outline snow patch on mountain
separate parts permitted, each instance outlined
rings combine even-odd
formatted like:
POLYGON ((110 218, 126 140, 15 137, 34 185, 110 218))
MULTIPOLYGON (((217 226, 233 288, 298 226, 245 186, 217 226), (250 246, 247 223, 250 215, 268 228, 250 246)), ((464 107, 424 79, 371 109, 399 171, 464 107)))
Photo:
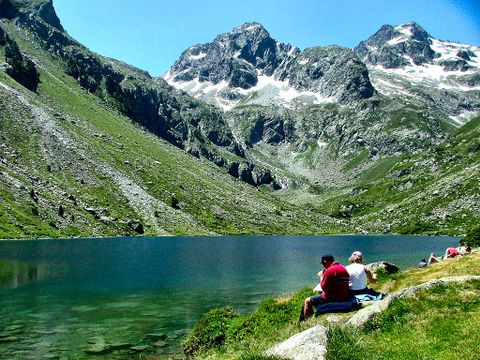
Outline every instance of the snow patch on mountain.
MULTIPOLYGON (((410 96, 405 90, 405 87, 395 82, 391 82, 394 77, 400 78, 414 84, 423 84, 429 86, 434 86, 440 89, 464 91, 480 90, 480 84, 476 85, 468 85, 461 79, 478 74, 480 67, 480 48, 475 46, 430 38, 431 48, 436 54, 432 62, 419 65, 414 64, 412 58, 407 55, 402 56, 409 62, 409 65, 398 68, 388 68, 379 64, 373 65, 367 64, 368 68, 374 75, 372 81, 376 89, 385 95, 391 95, 397 92, 410 96), (446 62, 454 62, 456 61, 466 61, 466 66, 456 69, 450 69, 445 66, 446 62)), ((395 27, 395 29, 402 32, 402 36, 397 37, 387 42, 390 46, 408 40, 408 27, 395 27)))
POLYGON ((461 70, 453 71, 445 71, 441 65, 433 64, 424 64, 419 66, 415 65, 410 65, 403 68, 393 69, 388 69, 380 65, 376 65, 371 68, 379 72, 382 72, 386 74, 396 75, 408 80, 413 83, 431 83, 436 85, 441 89, 456 89, 464 91, 475 90, 480 90, 480 86, 471 86, 461 85, 455 81, 458 77, 475 74, 475 71, 468 71, 462 72, 461 70))
POLYGON ((440 55, 440 57, 435 59, 436 62, 440 62, 446 60, 455 60, 459 58, 458 56, 459 52, 464 51, 470 54, 468 61, 469 65, 473 66, 480 69, 480 48, 475 46, 453 42, 448 41, 444 41, 433 38, 431 38, 431 43, 430 48, 436 53, 440 55))
POLYGON ((449 116, 450 119, 460 126, 464 125, 478 114, 478 112, 472 111, 466 111, 456 116, 449 116))
POLYGON ((274 105, 280 105, 290 109, 297 104, 319 104, 336 101, 332 98, 322 96, 318 93, 309 91, 300 91, 291 86, 288 81, 281 81, 276 79, 272 76, 267 76, 258 71, 258 80, 257 85, 249 89, 245 89, 239 88, 231 89, 227 81, 222 81, 216 84, 206 81, 200 81, 198 77, 190 81, 174 81, 175 76, 178 75, 169 71, 162 76, 169 84, 177 89, 187 92, 195 97, 211 104, 219 107, 226 111, 230 110, 237 105, 246 103, 263 105, 267 104, 274 105), (223 92, 235 94, 235 99, 229 99, 223 96, 223 92))
POLYGON ((203 58, 208 54, 204 52, 202 52, 197 55, 194 55, 192 54, 188 57, 193 60, 198 60, 203 58))
POLYGON ((394 29, 404 35, 407 39, 413 37, 412 27, 412 23, 405 23, 407 24, 402 24, 395 27, 394 29))

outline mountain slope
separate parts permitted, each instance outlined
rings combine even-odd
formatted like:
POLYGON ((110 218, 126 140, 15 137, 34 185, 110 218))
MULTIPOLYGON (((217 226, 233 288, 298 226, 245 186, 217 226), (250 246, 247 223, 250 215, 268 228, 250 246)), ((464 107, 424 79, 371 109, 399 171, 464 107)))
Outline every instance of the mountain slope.
MULTIPOLYGON (((118 108, 129 102, 115 103, 115 96, 102 96, 105 76, 95 80, 92 66, 99 63, 103 66, 103 59, 95 57, 85 49, 77 53, 79 44, 38 16, 42 13, 50 22, 57 23, 48 11, 40 12, 35 8, 29 17, 24 6, 51 6, 51 1, 11 2, 12 16, 0 20, 4 35, 16 42, 24 57, 32 60, 40 76, 37 93, 29 91, 4 72, 0 70, 0 160, 0 238, 121 235, 126 234, 198 234, 315 233, 345 229, 338 222, 277 200, 234 178, 205 159, 195 157, 163 140, 145 122, 142 127, 120 113, 118 108), (84 64, 85 68, 75 78, 71 76, 73 64, 84 64), (52 42, 47 48, 42 40, 42 29, 48 29, 46 40, 52 42), (65 61, 66 54, 75 54, 81 62, 65 61)), ((161 102, 172 114, 166 121, 175 121, 174 110, 167 107, 180 99, 185 99, 186 104, 179 104, 178 108, 190 114, 206 107, 163 85, 163 92, 144 73, 110 59, 111 68, 101 67, 106 71, 124 76, 122 87, 124 95, 130 84, 133 95, 148 88, 168 100, 161 102)), ((206 111, 208 116, 200 116, 202 124, 217 113, 206 111)), ((5 46, 0 46, 0 59, 4 58, 5 46)), ((215 143, 200 135, 214 149, 215 143)), ((147 106, 140 106, 132 110, 144 111, 147 106)), ((213 128, 204 124, 206 135, 213 128)), ((159 130, 176 128, 160 125, 159 130)), ((146 97, 132 96, 142 102, 146 97)), ((1 64, 3 70, 9 64, 1 64)), ((2 6, 10 2, 3 0, 2 6)), ((177 120, 184 121, 185 115, 177 120)))
MULTIPOLYGON (((246 24, 216 38, 212 43, 188 48, 168 75, 175 85, 200 84, 191 95, 230 107, 228 111, 209 105, 128 64, 92 53, 65 33, 50 1, 0 0, 0 238, 146 234, 238 234, 350 232, 354 231, 464 233, 478 222, 478 120, 472 120, 458 130, 459 124, 451 118, 463 110, 478 111, 475 84, 437 92, 429 81, 416 83, 401 74, 376 77, 387 66, 361 62, 362 53, 338 47, 313 48, 302 51, 273 40, 260 24, 246 24), (381 79, 388 82, 390 93, 375 87, 381 79), (394 81, 404 86, 394 91, 394 81), (204 92, 209 86, 217 90, 204 92)), ((433 39, 412 24, 393 29, 387 38, 374 39, 366 50, 405 43, 387 51, 397 72, 416 65, 415 71, 439 65, 433 39), (408 57, 410 66, 401 62, 408 57)), ((457 77, 447 77, 452 85, 465 75, 476 79, 475 47, 463 57, 468 67, 457 77)), ((366 54, 371 62, 388 60, 366 54)))
POLYGON ((476 227, 480 216, 480 187, 479 183, 480 165, 480 117, 476 117, 459 129, 442 143, 426 151, 414 154, 406 154, 397 158, 387 159, 376 168, 360 177, 354 186, 344 188, 338 191, 333 191, 328 196, 316 195, 309 200, 318 211, 343 219, 349 219, 354 224, 369 232, 430 233, 463 234, 476 227))
POLYGON ((163 77, 173 86, 225 110, 224 117, 247 159, 267 169, 282 187, 336 187, 354 183, 361 173, 376 166, 376 162, 383 157, 411 151, 418 151, 439 143, 450 132, 454 130, 456 123, 445 113, 421 101, 410 101, 403 96, 378 93, 371 82, 368 68, 353 50, 334 46, 308 48, 303 51, 272 39, 267 31, 258 23, 247 23, 219 36, 210 43, 193 46, 187 49, 163 77))

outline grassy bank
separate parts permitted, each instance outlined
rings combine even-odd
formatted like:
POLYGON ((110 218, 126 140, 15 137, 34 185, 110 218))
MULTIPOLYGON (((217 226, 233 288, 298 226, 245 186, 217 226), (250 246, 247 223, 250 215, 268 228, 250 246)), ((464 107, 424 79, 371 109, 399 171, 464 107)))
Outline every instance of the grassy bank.
MULTIPOLYGON (((187 354, 198 359, 274 359, 262 356, 264 351, 273 345, 299 332, 315 325, 329 323, 329 339, 327 359, 452 359, 461 354, 462 359, 477 359, 477 345, 480 339, 480 281, 472 281, 464 284, 444 285, 420 292, 412 298, 399 298, 394 300, 389 308, 369 321, 363 330, 344 327, 341 324, 355 313, 339 314, 329 314, 314 318, 304 323, 298 323, 298 316, 304 298, 312 293, 309 289, 303 289, 292 295, 263 301, 255 311, 249 314, 241 315, 230 309, 215 309, 206 314, 197 324, 184 343, 184 348, 187 354)), ((400 273, 383 277, 375 287, 380 290, 392 293, 398 290, 444 276, 480 275, 478 264, 480 252, 471 255, 438 263, 422 269, 414 269, 400 273)))

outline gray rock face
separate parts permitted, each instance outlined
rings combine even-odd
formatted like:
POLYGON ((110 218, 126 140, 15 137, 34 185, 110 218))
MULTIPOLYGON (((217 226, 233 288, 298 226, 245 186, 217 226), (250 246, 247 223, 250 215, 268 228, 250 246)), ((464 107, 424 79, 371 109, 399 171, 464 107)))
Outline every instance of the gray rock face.
POLYGON ((326 47, 317 47, 305 49, 302 53, 298 55, 288 68, 279 69, 277 75, 280 80, 288 80, 293 87, 299 90, 304 90, 319 93, 326 97, 334 97, 341 103, 350 103, 351 101, 369 98, 374 95, 375 91, 369 79, 368 71, 364 63, 361 62, 354 52, 349 49, 336 46, 328 46, 326 47))
POLYGON ((260 70, 269 77, 292 49, 290 45, 282 44, 272 39, 267 31, 259 23, 247 23, 235 28, 232 32, 220 35, 211 43, 191 47, 183 52, 181 56, 170 69, 175 73, 174 81, 189 81, 197 78, 201 82, 207 81, 216 84, 224 80, 232 87, 248 89, 256 85, 258 80, 256 69, 260 70))

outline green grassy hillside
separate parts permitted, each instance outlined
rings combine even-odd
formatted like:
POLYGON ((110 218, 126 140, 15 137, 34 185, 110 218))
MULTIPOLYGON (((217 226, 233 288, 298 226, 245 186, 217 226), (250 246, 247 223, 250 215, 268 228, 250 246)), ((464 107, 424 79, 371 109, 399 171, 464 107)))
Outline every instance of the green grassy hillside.
POLYGON ((393 232, 398 233, 464 234, 476 227, 480 216, 480 189, 478 180, 480 175, 480 116, 455 131, 440 144, 424 151, 385 157, 369 162, 362 172, 358 174, 351 185, 338 188, 309 189, 295 192, 287 191, 278 194, 292 202, 309 206, 316 211, 347 221, 359 229, 375 233, 393 232))
MULTIPOLYGON (((31 40, 31 34, 19 30, 13 22, 4 18, 0 24, 11 39, 18 44, 22 54, 33 61, 40 75, 40 82, 36 93, 26 89, 2 70, 0 76, 0 238, 24 238, 78 236, 99 236, 133 234, 244 234, 275 233, 320 233, 350 230, 328 218, 272 198, 269 194, 235 179, 209 161, 193 156, 161 139, 123 115, 113 106, 79 86, 76 80, 66 74, 64 61, 31 40)), ((3 47, 0 46, 0 63, 3 62, 3 47)), ((8 64, 2 63, 0 68, 5 69, 8 64)))

